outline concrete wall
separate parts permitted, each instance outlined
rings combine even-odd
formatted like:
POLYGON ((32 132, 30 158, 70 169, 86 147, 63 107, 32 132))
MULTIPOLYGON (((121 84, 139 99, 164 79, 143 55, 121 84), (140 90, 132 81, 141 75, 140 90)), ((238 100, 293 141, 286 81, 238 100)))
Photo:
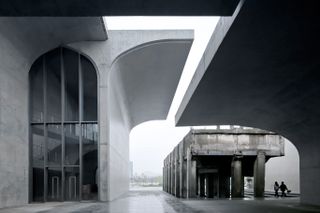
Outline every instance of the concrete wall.
MULTIPOLYGON (((128 170, 129 162, 129 132, 133 126, 147 119, 165 118, 173 96, 185 61, 192 43, 193 31, 120 31, 112 32, 109 40, 105 41, 106 37, 105 27, 100 18, 0 18, 0 155, 0 208, 4 207, 24 204, 28 202, 29 178, 28 97, 28 72, 34 60, 42 54, 62 44, 79 51, 90 58, 98 71, 99 83, 99 101, 98 108, 99 130, 99 194, 102 201, 115 199, 128 190, 129 178, 128 170), (171 54, 178 56, 171 59, 177 63, 166 63, 160 60, 161 63, 173 66, 174 72, 167 71, 171 75, 173 80, 165 87, 160 80, 157 88, 163 88, 163 90, 155 91, 164 102, 156 101, 162 106, 146 117, 136 117, 136 123, 132 123, 132 116, 137 111, 131 111, 129 116, 128 105, 124 98, 129 96, 123 90, 123 78, 120 79, 119 64, 115 63, 120 55, 133 48, 142 45, 153 46, 149 43, 164 39, 174 48, 176 43, 181 47, 171 54), (113 78, 110 74, 112 69, 117 71, 113 78)), ((148 91, 148 88, 142 87, 140 91, 148 91)), ((138 61, 142 67, 144 61, 138 61)), ((168 79, 168 76, 163 76, 163 80, 168 79)), ((152 57, 158 56, 156 51, 152 57)), ((150 71, 158 72, 157 68, 150 71)), ((149 82, 147 78, 142 82, 149 82)), ((142 86, 154 86, 146 84, 142 86)))
POLYGON ((99 164, 100 168, 100 200, 105 201, 110 201, 120 196, 129 190, 129 134, 131 129, 135 126, 147 120, 160 119, 165 119, 171 103, 181 73, 193 39, 193 32, 187 30, 179 31, 171 30, 151 31, 132 30, 128 31, 108 31, 108 40, 104 42, 80 42, 69 44, 69 46, 80 51, 90 57, 95 64, 99 74, 99 112, 100 134, 99 164))
MULTIPOLYGON (((28 173, 29 160, 28 153, 28 73, 28 69, 30 66, 30 59, 19 51, 23 46, 19 47, 19 43, 13 40, 19 39, 15 35, 0 34, 0 56, 1 60, 0 67, 0 148, 1 152, 0 157, 0 207, 3 207, 24 204, 28 202, 28 173), (11 38, 6 36, 13 36, 11 38)), ((0 27, 4 27, 3 26, 0 22, 0 27)))
POLYGON ((267 161, 266 165, 265 188, 266 191, 274 191, 273 186, 275 181, 278 181, 279 185, 283 180, 288 188, 294 193, 300 193, 300 162, 298 150, 296 148, 291 142, 285 139, 285 155, 281 157, 272 158, 267 161))
POLYGON ((77 20, 73 18, 59 18, 55 19, 51 18, 0 18, 0 152, 0 208, 10 206, 26 204, 28 202, 29 184, 29 139, 28 131, 29 127, 28 118, 28 72, 34 60, 43 53, 57 46, 61 43, 82 40, 88 40, 98 38, 102 39, 106 35, 102 28, 104 36, 100 37, 99 28, 102 23, 100 18, 81 18, 77 20), (78 35, 72 34, 75 32, 65 31, 73 26, 78 35), (88 34, 88 30, 96 32, 95 36, 88 34), (82 31, 77 27, 82 24, 82 31))

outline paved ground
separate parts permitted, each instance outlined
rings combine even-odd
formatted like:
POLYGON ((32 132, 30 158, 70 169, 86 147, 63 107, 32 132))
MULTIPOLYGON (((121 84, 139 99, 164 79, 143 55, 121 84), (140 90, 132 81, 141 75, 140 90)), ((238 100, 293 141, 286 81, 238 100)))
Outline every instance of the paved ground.
POLYGON ((240 213, 249 213, 253 212, 264 213, 285 213, 290 212, 294 213, 311 212, 320 212, 320 207, 299 205, 299 198, 278 198, 280 199, 269 198, 262 200, 255 200, 250 198, 233 200, 223 199, 225 200, 186 200, 178 199, 155 188, 151 189, 144 188, 146 189, 136 189, 130 192, 126 195, 112 202, 107 203, 97 202, 96 203, 92 202, 88 203, 82 202, 74 202, 35 204, 31 204, 21 207, 2 209, 0 209, 0 213, 20 213, 24 212, 29 213, 33 212, 44 213, 63 213, 67 212, 74 213, 92 213, 90 212, 105 213, 210 213, 229 213, 233 212, 240 213))

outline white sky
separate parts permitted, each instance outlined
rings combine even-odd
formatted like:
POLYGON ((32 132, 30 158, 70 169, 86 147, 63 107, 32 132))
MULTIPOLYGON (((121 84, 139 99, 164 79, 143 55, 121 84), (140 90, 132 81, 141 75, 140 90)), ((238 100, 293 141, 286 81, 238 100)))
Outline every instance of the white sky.
POLYGON ((152 121, 143 123, 137 126, 131 131, 130 138, 130 158, 133 162, 133 172, 139 174, 143 173, 152 174, 162 174, 162 168, 163 160, 181 140, 186 135, 190 128, 188 127, 174 127, 174 117, 182 99, 206 47, 218 21, 219 17, 105 17, 108 30, 153 29, 194 29, 194 41, 192 46, 185 66, 172 104, 166 121, 152 121))

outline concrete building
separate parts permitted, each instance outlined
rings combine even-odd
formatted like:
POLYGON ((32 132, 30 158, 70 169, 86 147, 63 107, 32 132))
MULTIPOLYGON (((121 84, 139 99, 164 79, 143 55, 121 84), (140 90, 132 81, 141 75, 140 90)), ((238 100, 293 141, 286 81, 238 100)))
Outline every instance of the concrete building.
POLYGON ((43 200, 64 200, 68 196, 74 199, 80 199, 84 188, 87 194, 102 201, 112 200, 128 190, 128 135, 132 127, 146 120, 165 119, 183 66, 192 42, 193 34, 189 31, 107 31, 101 15, 207 15, 222 16, 209 43, 176 116, 177 125, 214 125, 225 124, 251 126, 276 132, 284 136, 294 143, 300 153, 301 203, 319 205, 320 199, 316 194, 320 190, 319 121, 320 90, 319 63, 320 33, 318 1, 268 0, 208 0, 190 1, 166 0, 162 1, 144 0, 134 3, 130 0, 116 1, 95 0, 91 1, 82 0, 72 1, 59 0, 47 2, 42 0, 26 1, 13 0, 0 2, 0 181, 0 207, 19 205, 33 201, 33 173, 43 182, 43 200), (96 167, 90 172, 91 178, 84 177, 85 162, 82 158, 90 152, 90 159, 94 159, 96 167), (68 153, 68 149, 78 143, 79 152, 68 153), (69 191, 60 189, 64 183, 69 191), (87 141, 90 145, 87 151, 84 145, 87 141), (77 109, 74 113, 69 113, 69 109, 77 109), (41 161, 41 169, 35 160, 41 161), (68 76, 72 72, 79 76, 68 76), (37 16, 20 18, 16 16, 37 16), (91 108, 85 106, 89 101, 91 108), (83 185, 85 179, 90 181, 83 185), (95 195, 90 194, 96 190, 95 195))
POLYGON ((164 161, 163 174, 163 190, 178 197, 187 198, 203 197, 212 198, 244 197, 244 177, 254 177, 254 197, 263 197, 265 188, 265 164, 270 158, 284 155, 284 138, 274 133, 257 129, 253 129, 231 128, 233 129, 199 130, 191 130, 166 158, 164 161))
POLYGON ((0 50, 2 58, 0 68, 0 130, 1 134, 0 143, 1 150, 0 161, 0 207, 19 205, 35 201, 92 200, 111 201, 129 190, 129 131, 136 125, 147 120, 166 118, 183 67, 193 40, 193 31, 184 30, 152 31, 107 31, 103 18, 87 17, 89 18, 0 18, 0 50))

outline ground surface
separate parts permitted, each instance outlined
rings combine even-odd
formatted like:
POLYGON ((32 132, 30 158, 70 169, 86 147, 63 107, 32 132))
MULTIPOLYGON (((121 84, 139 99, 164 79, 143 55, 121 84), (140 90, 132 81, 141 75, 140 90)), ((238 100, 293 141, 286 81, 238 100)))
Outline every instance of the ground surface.
POLYGON ((92 212, 103 213, 164 213, 232 213, 230 212, 245 213, 257 212, 260 213, 284 213, 291 212, 295 213, 308 212, 320 212, 320 207, 300 205, 298 198, 268 198, 261 200, 255 200, 251 198, 232 200, 225 199, 223 200, 188 200, 178 199, 168 194, 163 192, 158 188, 139 188, 131 191, 126 195, 112 202, 107 203, 99 202, 65 202, 61 203, 57 202, 53 203, 35 204, 31 204, 21 207, 0 209, 0 213, 20 213, 24 212, 29 213, 33 212, 44 213, 51 213, 56 212, 63 213, 67 212, 74 213, 94 213, 92 212))

